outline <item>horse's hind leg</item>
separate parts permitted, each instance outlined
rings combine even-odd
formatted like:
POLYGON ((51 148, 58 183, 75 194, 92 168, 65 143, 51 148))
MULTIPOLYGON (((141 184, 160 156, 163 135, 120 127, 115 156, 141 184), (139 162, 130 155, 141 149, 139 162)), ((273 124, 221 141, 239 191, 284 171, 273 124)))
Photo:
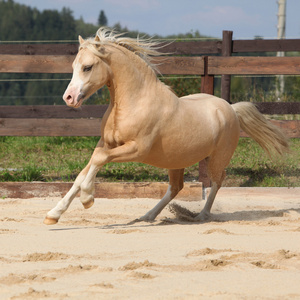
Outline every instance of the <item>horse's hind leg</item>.
POLYGON ((224 163, 225 162, 221 163, 214 159, 208 159, 208 174, 212 182, 212 186, 207 200, 205 205, 202 211, 195 218, 196 221, 204 221, 210 218, 210 211, 211 209, 217 193, 221 186, 224 179, 226 175, 224 163))
POLYGON ((183 181, 184 169, 175 169, 173 170, 169 170, 169 186, 167 192, 157 205, 146 214, 144 216, 137 220, 138 221, 153 221, 157 216, 164 208, 178 193, 183 187, 184 183, 183 181))

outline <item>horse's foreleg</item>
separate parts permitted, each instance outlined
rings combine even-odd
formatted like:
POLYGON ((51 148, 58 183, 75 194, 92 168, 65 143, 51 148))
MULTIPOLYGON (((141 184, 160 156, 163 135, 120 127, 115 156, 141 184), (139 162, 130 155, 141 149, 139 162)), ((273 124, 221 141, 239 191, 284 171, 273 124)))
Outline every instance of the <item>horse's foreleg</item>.
POLYGON ((76 179, 72 187, 62 200, 58 202, 58 203, 53 209, 48 212, 46 217, 44 221, 45 224, 50 225, 57 223, 62 214, 66 211, 78 192, 81 190, 81 194, 80 199, 84 207, 88 208, 92 206, 94 202, 94 198, 93 194, 95 177, 100 167, 109 162, 122 162, 131 161, 137 158, 138 154, 138 148, 135 142, 130 142, 118 147, 111 149, 104 149, 101 140, 100 141, 91 158, 89 163, 80 173, 76 179))
POLYGON ((178 169, 174 170, 169 170, 169 186, 167 192, 157 205, 146 214, 136 221, 153 221, 157 216, 164 208, 178 193, 183 187, 184 184, 183 179, 184 169, 178 169))
POLYGON ((61 215, 66 211, 80 189, 80 186, 85 178, 90 166, 89 163, 80 173, 77 177, 73 185, 66 195, 65 195, 63 199, 59 201, 55 207, 47 213, 47 215, 44 221, 45 224, 50 225, 57 223, 61 215))
MULTIPOLYGON (((91 163, 91 159, 90 161, 86 167, 80 172, 71 188, 61 201, 60 200, 54 208, 48 212, 46 217, 44 221, 45 224, 50 225, 57 223, 62 214, 66 211, 77 194, 80 190, 81 185, 84 180, 86 177, 90 168, 91 163)), ((83 204, 85 208, 89 208, 93 203, 90 202, 89 204, 83 204)), ((103 146, 103 143, 101 139, 100 140, 97 145, 97 147, 99 147, 103 146)))
POLYGON ((87 174, 84 180, 80 185, 81 191, 80 201, 81 201, 85 208, 89 208, 94 202, 94 188, 95 178, 100 168, 107 163, 112 162, 124 162, 133 161, 137 159, 138 155, 138 148, 136 143, 132 141, 124 144, 124 145, 111 149, 96 148, 91 159, 90 163, 91 165, 87 174))

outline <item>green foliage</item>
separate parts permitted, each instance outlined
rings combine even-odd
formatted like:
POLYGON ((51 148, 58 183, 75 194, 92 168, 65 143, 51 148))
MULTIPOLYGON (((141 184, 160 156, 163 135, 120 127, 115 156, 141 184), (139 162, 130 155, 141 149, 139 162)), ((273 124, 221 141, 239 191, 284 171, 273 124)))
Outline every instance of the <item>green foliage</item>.
POLYGON ((227 176, 225 181, 225 185, 232 186, 232 182, 236 182, 234 186, 263 186, 267 187, 294 186, 300 186, 300 167, 299 163, 300 159, 300 139, 293 139, 290 141, 291 153, 282 158, 278 158, 273 160, 270 160, 259 146, 252 140, 248 138, 241 138, 239 142, 238 146, 227 169, 227 176))
POLYGON ((108 25, 108 21, 104 11, 102 10, 101 9, 98 19, 98 25, 101 26, 106 26, 108 25))
POLYGON ((45 10, 41 12, 34 8, 28 6, 15 3, 12 0, 6 1, 1 0, 0 3, 0 24, 1 28, 0 35, 0 40, 3 41, 36 40, 47 40, 76 39, 76 23, 70 9, 64 8, 60 12, 56 10, 45 10))
MULTIPOLYGON (((232 103, 243 101, 260 102, 274 102, 278 100, 276 94, 276 88, 278 85, 278 81, 277 77, 273 76, 267 77, 250 77, 232 76, 231 83, 231 99, 232 103)), ((300 76, 285 76, 285 93, 281 97, 281 101, 292 102, 300 102, 300 76)))

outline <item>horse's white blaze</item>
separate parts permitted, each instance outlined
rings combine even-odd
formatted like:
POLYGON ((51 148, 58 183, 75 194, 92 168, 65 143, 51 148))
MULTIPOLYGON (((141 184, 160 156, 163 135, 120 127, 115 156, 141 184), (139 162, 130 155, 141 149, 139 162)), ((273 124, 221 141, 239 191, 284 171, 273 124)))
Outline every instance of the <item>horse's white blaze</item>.
POLYGON ((74 72, 71 81, 68 86, 63 96, 63 98, 67 105, 70 106, 76 107, 80 102, 80 98, 79 98, 82 92, 84 84, 83 80, 80 78, 79 74, 79 70, 77 69, 81 68, 77 66, 74 70, 74 72))

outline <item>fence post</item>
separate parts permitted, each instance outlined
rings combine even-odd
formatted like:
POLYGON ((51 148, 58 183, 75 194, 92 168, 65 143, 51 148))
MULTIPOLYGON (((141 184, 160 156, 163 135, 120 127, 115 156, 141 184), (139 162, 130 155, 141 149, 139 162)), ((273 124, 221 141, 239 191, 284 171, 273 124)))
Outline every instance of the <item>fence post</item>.
MULTIPOLYGON (((208 58, 206 55, 204 58, 203 56, 204 62, 204 74, 201 78, 201 93, 214 94, 214 76, 212 75, 208 75, 208 58)), ((203 187, 210 187, 211 183, 209 178, 207 174, 207 164, 205 159, 199 162, 199 182, 203 182, 203 187)))
POLYGON ((201 93, 205 93, 213 95, 214 93, 214 75, 208 75, 208 56, 205 56, 203 57, 204 61, 204 75, 201 76, 201 93))
MULTIPOLYGON (((223 31, 222 44, 222 56, 231 56, 232 54, 232 40, 233 32, 231 31, 223 31)), ((231 75, 222 75, 221 78, 221 98, 225 100, 230 103, 230 93, 231 79, 231 75)))

